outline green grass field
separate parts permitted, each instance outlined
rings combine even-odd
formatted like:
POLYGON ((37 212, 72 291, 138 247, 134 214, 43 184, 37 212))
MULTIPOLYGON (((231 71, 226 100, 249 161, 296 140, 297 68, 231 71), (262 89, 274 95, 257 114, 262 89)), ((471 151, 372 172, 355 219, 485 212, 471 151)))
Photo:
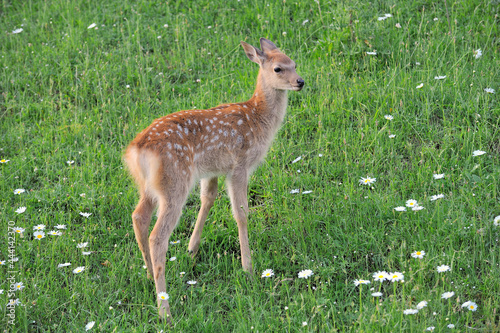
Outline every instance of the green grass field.
POLYGON ((31 1, 3 1, 0 7, 0 218, 4 237, 0 237, 0 327, 7 332, 85 332, 87 323, 96 322, 89 332, 421 332, 433 327, 440 332, 500 332, 500 221, 493 221, 500 213, 500 108, 498 104, 500 64, 499 1, 267 1, 100 1, 77 0, 31 1), (237 228, 221 178, 218 198, 204 230, 200 252, 193 261, 186 250, 200 204, 196 187, 187 201, 180 224, 172 236, 167 256, 167 286, 174 323, 171 328, 158 319, 154 283, 148 279, 133 232, 131 214, 138 200, 137 191, 122 162, 125 146, 155 118, 183 109, 204 108, 251 98, 259 66, 249 61, 239 43, 242 39, 257 47, 260 36, 269 38, 298 64, 297 71, 307 83, 302 92, 290 92, 287 116, 263 164, 251 175, 249 187, 250 208, 249 229, 255 277, 249 278, 241 269, 237 228), (378 282, 372 275, 379 271, 404 274, 404 281, 378 282), (421 210, 396 211, 410 199, 416 199, 421 210), (36 239, 34 226, 45 225, 45 238, 36 239), (377 178, 372 185, 359 184, 361 177, 377 178), (298 272, 311 269, 313 276, 298 279, 298 272), (273 277, 260 278, 265 269, 273 269, 273 277), (449 265, 450 271, 437 272, 439 265, 449 265), (411 256, 416 251, 426 251, 421 259, 411 256), (62 224, 61 235, 48 234, 62 224), (371 281, 368 285, 353 283, 359 279, 371 281), (84 272, 72 271, 84 265, 84 272))

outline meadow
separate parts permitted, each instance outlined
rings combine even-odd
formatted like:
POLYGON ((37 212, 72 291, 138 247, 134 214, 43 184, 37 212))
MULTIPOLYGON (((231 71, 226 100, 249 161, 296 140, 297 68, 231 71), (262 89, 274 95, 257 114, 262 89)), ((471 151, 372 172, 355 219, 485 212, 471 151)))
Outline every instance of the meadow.
POLYGON ((0 236, 0 326, 6 332, 364 332, 500 332, 500 110, 498 100, 500 66, 499 1, 289 1, 228 0, 224 1, 152 1, 26 0, 0 3, 0 236), (218 198, 208 217, 197 258, 191 259, 186 249, 200 205, 197 186, 191 193, 167 254, 167 288, 173 319, 171 328, 158 319, 154 283, 146 277, 143 260, 134 236, 131 215, 139 196, 121 158, 127 144, 156 118, 182 109, 202 109, 251 98, 259 66, 249 61, 239 43, 243 40, 257 47, 260 36, 270 39, 298 64, 297 72, 306 80, 304 90, 290 93, 286 118, 264 162, 251 176, 249 186, 249 234, 254 273, 253 278, 242 272, 237 231, 223 179, 219 180, 218 198))

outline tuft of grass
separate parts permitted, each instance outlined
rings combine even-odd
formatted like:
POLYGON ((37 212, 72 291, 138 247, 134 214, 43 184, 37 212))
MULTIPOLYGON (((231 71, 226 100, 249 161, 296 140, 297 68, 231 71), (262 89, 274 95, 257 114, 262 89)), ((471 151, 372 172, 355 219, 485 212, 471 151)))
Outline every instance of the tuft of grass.
POLYGON ((499 331, 500 286, 499 227, 492 222, 500 213, 500 143, 498 8, 494 2, 473 1, 401 2, 326 2, 192 1, 172 2, 111 0, 99 5, 86 1, 56 1, 3 2, 0 14, 0 158, 9 161, 0 164, 0 213, 5 237, 0 237, 0 325, 14 332, 83 332, 87 323, 95 321, 92 331, 166 331, 170 329, 158 319, 154 286, 146 276, 129 217, 139 197, 122 164, 122 154, 129 141, 155 118, 183 109, 204 108, 250 98, 258 71, 239 48, 240 39, 256 45, 259 37, 269 38, 294 60, 307 85, 303 91, 289 94, 288 114, 264 162, 251 177, 249 187, 251 245, 255 276, 251 279, 241 271, 237 230, 222 179, 218 199, 209 216, 198 256, 193 261, 185 251, 199 207, 197 188, 188 199, 179 225, 171 239, 181 241, 169 247, 166 275, 175 331, 193 332, 353 331, 366 332, 423 331, 430 327, 444 332, 451 323, 460 331, 499 331), (404 273, 404 282, 375 282, 371 274, 381 270, 404 273), (397 212, 394 208, 415 198, 424 210, 397 212), (33 239, 33 226, 45 224, 45 239, 33 239), (414 309, 421 300, 429 303, 415 315, 405 315, 403 310, 414 309), (47 234, 59 224, 67 225, 60 237, 47 234), (477 312, 460 307, 467 300, 478 304, 477 312), (370 186, 360 185, 359 179, 369 176, 377 180, 370 186), (297 273, 311 268, 313 276, 299 280, 297 273), (25 289, 10 291, 13 282, 23 282, 25 289), (264 269, 273 269, 275 276, 259 278, 264 269), (354 279, 371 280, 369 285, 354 286, 354 279), (421 259, 412 258, 411 253, 422 250, 427 254, 421 259), (437 273, 438 265, 450 265, 450 272, 437 273), (442 300, 442 293, 453 291, 455 296, 442 300), (25 228, 23 235, 13 233, 13 227, 25 228), (86 266, 82 273, 72 273, 77 266, 86 266), (6 305, 17 298, 22 305, 6 305), (473 156, 475 150, 485 151, 485 155, 473 156), (432 176, 444 172, 443 180, 432 176), (440 193, 445 198, 429 200, 440 193), (26 212, 14 212, 24 205, 26 212), (382 297, 370 296, 380 290, 382 297), (473 56, 481 48, 482 57, 473 56), (88 242, 83 250, 76 246, 88 242))

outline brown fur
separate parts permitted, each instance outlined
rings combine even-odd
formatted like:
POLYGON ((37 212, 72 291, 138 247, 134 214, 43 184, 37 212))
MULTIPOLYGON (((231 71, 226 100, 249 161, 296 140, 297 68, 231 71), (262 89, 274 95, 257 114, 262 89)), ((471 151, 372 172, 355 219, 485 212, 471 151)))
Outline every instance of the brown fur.
MULTIPOLYGON (((131 142, 125 153, 125 161, 139 188, 140 200, 132 216, 135 235, 148 270, 148 275, 154 278, 157 293, 166 291, 165 270, 166 253, 170 236, 177 224, 189 192, 196 180, 201 179, 201 207, 188 248, 194 256, 198 250, 203 226, 217 194, 217 176, 225 175, 233 212, 238 228, 243 269, 251 273, 252 269, 247 226, 248 205, 247 200, 248 177, 263 159, 284 117, 287 103, 287 90, 301 90, 304 82, 296 73, 294 62, 278 50, 272 42, 261 37, 261 50, 241 41, 241 43, 249 59, 260 65, 255 93, 250 100, 241 103, 225 104, 206 110, 192 110, 180 111, 157 119, 131 142), (158 218, 148 240, 148 232, 153 210, 158 205, 158 218), (280 73, 274 70, 279 67, 280 73)), ((170 321, 169 302, 158 300, 160 316, 170 321)))

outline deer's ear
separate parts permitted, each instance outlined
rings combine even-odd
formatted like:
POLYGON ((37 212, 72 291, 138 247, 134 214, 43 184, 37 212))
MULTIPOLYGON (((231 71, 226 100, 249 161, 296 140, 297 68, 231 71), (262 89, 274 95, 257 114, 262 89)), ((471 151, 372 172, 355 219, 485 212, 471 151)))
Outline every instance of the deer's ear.
POLYGON ((261 48, 263 52, 267 52, 272 51, 278 49, 278 48, 274 43, 269 40, 265 38, 260 38, 260 42, 261 48))
POLYGON ((260 50, 249 44, 241 40, 241 44, 244 49, 247 56, 250 60, 260 65, 262 65, 262 64, 266 57, 264 53, 260 50))

